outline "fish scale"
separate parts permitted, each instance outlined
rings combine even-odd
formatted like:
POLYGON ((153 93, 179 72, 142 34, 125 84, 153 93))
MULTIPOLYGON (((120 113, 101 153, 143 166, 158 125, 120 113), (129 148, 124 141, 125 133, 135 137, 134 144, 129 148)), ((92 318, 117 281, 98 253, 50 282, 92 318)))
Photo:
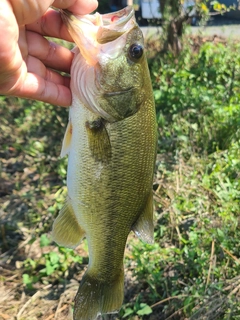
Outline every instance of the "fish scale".
POLYGON ((151 84, 141 32, 135 21, 132 8, 128 7, 118 12, 101 16, 81 16, 75 17, 71 13, 63 11, 63 19, 77 45, 71 69, 71 87, 73 99, 69 114, 69 122, 65 135, 61 155, 69 156, 67 177, 68 197, 53 226, 53 238, 58 244, 73 248, 79 244, 84 236, 87 240, 89 251, 89 262, 87 270, 82 279, 75 299, 74 320, 94 320, 100 314, 116 312, 121 306, 124 295, 124 274, 123 260, 127 237, 132 229, 143 241, 153 243, 153 202, 152 185, 156 154, 157 131, 155 110, 151 84), (91 33, 83 32, 89 23, 93 24, 91 33), (136 50, 137 56, 131 56, 132 45, 136 50), (86 57, 86 44, 90 46, 86 57), (108 34, 108 24, 112 27, 108 34), (104 28, 102 34, 100 28, 104 28))

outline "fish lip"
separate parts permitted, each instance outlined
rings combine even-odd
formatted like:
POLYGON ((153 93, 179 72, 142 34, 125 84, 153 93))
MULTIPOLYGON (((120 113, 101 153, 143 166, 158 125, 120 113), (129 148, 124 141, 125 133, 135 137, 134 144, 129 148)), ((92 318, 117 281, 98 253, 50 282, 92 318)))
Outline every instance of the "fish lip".
POLYGON ((126 7, 118 11, 113 12, 105 14, 102 15, 103 19, 103 25, 106 26, 114 25, 116 29, 116 27, 123 27, 134 15, 134 10, 132 6, 126 6, 126 7), (112 24, 112 23, 109 25, 110 21, 112 21, 112 17, 113 19, 115 17, 119 19, 116 21, 112 24))
MULTIPOLYGON (((104 14, 100 15, 103 17, 103 27, 115 26, 116 28, 123 27, 133 16, 134 18, 134 10, 132 6, 126 6, 126 7, 122 9, 117 11, 104 14), (112 20, 114 17, 118 18, 116 21, 112 22, 112 20)), ((67 25, 69 21, 74 22, 75 18, 74 14, 70 11, 66 9, 60 9, 61 16, 63 20, 67 25)), ((91 15, 87 14, 88 15, 76 15, 80 18, 84 18, 83 17, 86 19, 85 22, 90 22, 93 20, 89 17, 93 17, 95 15, 91 15)))
POLYGON ((105 91, 104 96, 110 97, 108 96, 112 97, 110 96, 120 95, 130 92, 133 90, 133 87, 131 87, 129 88, 124 90, 111 92, 106 92, 105 91))

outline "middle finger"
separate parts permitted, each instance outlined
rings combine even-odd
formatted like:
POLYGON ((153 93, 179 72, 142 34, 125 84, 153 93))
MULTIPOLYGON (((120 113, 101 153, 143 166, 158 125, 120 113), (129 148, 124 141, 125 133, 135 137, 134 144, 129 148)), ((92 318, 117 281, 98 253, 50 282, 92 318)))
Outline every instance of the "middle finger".
POLYGON ((48 40, 39 34, 31 31, 26 31, 26 37, 28 45, 28 54, 42 61, 47 67, 55 69, 61 71, 69 73, 73 56, 73 53, 68 49, 48 40))

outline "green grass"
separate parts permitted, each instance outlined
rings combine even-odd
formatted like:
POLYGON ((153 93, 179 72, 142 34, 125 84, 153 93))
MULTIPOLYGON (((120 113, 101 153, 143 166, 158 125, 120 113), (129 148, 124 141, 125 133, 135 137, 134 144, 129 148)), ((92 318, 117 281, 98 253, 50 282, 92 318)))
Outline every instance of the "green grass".
MULTIPOLYGON (((159 130, 158 153, 154 186, 155 210, 155 245, 147 245, 131 237, 126 251, 125 266, 127 276, 126 293, 124 304, 119 314, 118 319, 238 319, 240 315, 240 233, 239 228, 240 196, 240 44, 225 45, 207 42, 200 46, 199 50, 192 50, 192 46, 188 45, 178 60, 170 55, 157 55, 149 62, 153 85, 159 130)), ((58 247, 50 239, 51 226, 63 202, 66 191, 66 159, 58 159, 61 143, 68 117, 67 110, 42 103, 4 97, 0 97, 0 156, 1 160, 0 175, 1 232, 0 239, 2 263, 19 268, 24 291, 31 296, 42 285, 68 283, 77 274, 81 274, 87 263, 85 241, 79 252, 58 247), (21 242, 30 248, 36 246, 34 252, 21 249, 21 242)))

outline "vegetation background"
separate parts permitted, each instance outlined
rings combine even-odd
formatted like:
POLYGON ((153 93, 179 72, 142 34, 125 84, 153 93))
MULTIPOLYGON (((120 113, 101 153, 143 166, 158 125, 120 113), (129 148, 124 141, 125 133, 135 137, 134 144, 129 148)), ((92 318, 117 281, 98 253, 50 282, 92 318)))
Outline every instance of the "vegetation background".
MULTIPOLYGON (((155 99, 159 132, 158 153, 154 185, 155 211, 155 245, 146 245, 131 234, 127 245, 125 259, 125 298, 123 307, 117 315, 104 317, 104 319, 149 319, 153 320, 182 319, 240 319, 240 217, 240 43, 214 37, 186 36, 181 39, 183 48, 177 55, 170 51, 161 52, 161 39, 148 40, 147 49, 155 99)), ((34 320, 71 319, 73 303, 80 279, 88 263, 87 245, 85 241, 75 251, 60 247, 51 241, 51 226, 61 207, 66 193, 66 178, 67 158, 59 159, 61 144, 68 118, 68 110, 40 102, 0 96, 0 220, 0 319, 34 320)))

